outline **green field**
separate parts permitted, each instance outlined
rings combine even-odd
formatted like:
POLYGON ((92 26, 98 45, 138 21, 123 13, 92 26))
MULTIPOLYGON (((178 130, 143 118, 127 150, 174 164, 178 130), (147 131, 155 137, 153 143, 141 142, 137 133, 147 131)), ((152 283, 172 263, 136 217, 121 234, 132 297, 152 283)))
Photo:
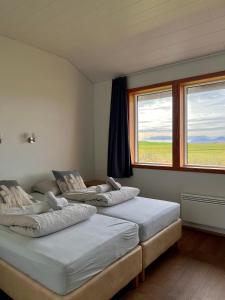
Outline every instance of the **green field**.
MULTIPOLYGON (((206 143, 198 144, 192 143, 194 144, 188 144, 188 164, 194 165, 225 166, 225 143, 206 143)), ((148 162, 152 163, 165 164, 172 164, 172 144, 164 142, 148 142, 142 141, 138 143, 138 161, 144 163, 148 163, 148 162)))

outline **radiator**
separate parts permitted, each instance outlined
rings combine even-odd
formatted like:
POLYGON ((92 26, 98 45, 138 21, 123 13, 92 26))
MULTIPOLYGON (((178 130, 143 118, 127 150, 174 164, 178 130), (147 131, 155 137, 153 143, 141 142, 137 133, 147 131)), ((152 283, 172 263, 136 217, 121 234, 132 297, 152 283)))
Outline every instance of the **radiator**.
POLYGON ((217 197, 202 195, 188 194, 184 193, 186 194, 181 194, 181 216, 184 222, 215 228, 221 229, 225 229, 225 198, 221 198, 217 197))

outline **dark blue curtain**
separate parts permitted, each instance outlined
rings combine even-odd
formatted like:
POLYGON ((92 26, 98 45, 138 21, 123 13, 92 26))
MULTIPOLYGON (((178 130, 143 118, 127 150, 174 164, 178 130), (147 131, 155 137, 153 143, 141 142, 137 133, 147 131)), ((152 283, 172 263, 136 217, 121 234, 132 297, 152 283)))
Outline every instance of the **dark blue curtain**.
POLYGON ((127 85, 127 77, 119 77, 112 81, 111 105, 110 116, 109 132, 108 151, 108 164, 107 175, 113 177, 118 178, 129 177, 133 175, 131 161, 129 141, 128 116, 128 108, 127 85))

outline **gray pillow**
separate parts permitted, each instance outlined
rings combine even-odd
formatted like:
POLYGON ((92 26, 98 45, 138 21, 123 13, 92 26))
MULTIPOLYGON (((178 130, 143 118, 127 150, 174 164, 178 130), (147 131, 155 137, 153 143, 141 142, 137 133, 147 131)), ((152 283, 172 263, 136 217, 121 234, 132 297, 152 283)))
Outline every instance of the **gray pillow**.
POLYGON ((59 188, 55 180, 43 180, 36 183, 32 186, 32 191, 42 193, 40 194, 45 194, 50 191, 55 195, 59 195, 61 193, 59 188))
POLYGON ((78 171, 74 170, 75 171, 57 171, 53 170, 52 172, 56 179, 56 181, 62 193, 63 193, 85 189, 86 187, 83 180, 78 171))
POLYGON ((8 187, 17 186, 18 184, 19 183, 15 180, 0 180, 0 185, 3 185, 8 187))

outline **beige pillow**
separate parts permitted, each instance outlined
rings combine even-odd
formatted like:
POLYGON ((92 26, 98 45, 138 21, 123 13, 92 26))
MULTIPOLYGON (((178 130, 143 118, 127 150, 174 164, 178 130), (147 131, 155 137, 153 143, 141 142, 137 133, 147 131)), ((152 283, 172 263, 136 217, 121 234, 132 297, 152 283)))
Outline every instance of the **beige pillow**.
POLYGON ((20 207, 26 205, 28 205, 33 204, 32 199, 32 197, 28 194, 16 183, 12 183, 5 185, 0 183, 0 196, 2 200, 3 203, 0 203, 0 208, 20 207))
POLYGON ((33 186, 32 187, 32 191, 42 193, 40 194, 45 194, 50 191, 55 195, 59 195, 61 193, 59 188, 55 180, 43 180, 38 182, 33 186))
MULTIPOLYGON (((17 186, 18 184, 19 183, 15 180, 0 180, 0 186, 2 185, 8 187, 17 186)), ((0 203, 5 203, 4 199, 3 198, 0 193, 0 203)))

